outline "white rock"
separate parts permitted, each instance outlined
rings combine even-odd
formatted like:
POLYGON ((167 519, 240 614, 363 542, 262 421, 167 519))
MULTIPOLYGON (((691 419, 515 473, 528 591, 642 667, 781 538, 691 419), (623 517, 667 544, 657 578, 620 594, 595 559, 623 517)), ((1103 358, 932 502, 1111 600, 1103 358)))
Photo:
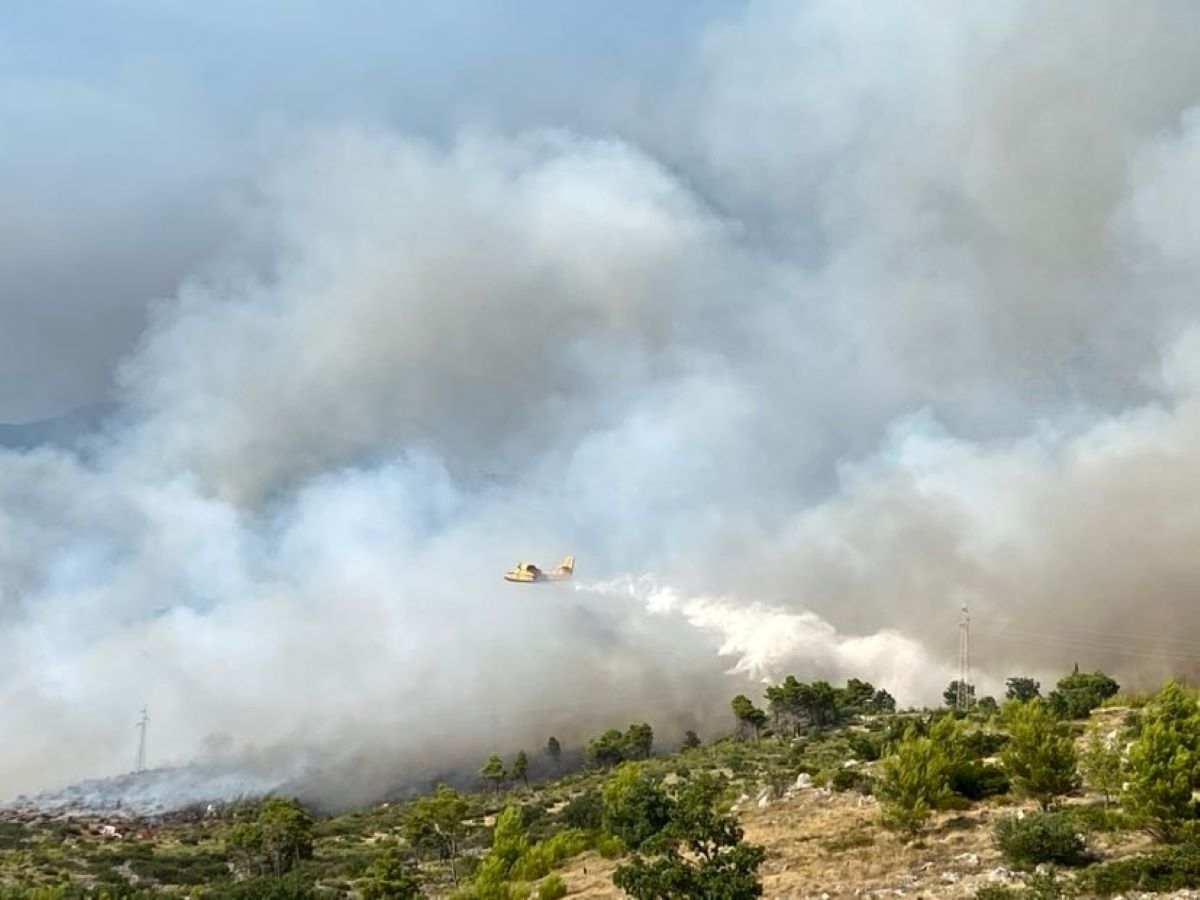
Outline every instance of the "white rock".
POLYGON ((795 789, 805 789, 812 786, 812 776, 808 773, 800 773, 797 778, 795 784, 795 789))

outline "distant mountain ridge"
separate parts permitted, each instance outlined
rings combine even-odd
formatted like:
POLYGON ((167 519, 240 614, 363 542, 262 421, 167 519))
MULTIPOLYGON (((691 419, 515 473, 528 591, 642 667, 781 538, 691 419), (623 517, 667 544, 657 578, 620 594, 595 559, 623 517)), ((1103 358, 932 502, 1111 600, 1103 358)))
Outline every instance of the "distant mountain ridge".
POLYGON ((77 448, 81 439, 99 430, 117 410, 116 404, 100 403, 81 407, 58 416, 26 423, 14 424, 0 424, 0 448, 19 450, 25 450, 43 446, 49 446, 70 449, 77 448))

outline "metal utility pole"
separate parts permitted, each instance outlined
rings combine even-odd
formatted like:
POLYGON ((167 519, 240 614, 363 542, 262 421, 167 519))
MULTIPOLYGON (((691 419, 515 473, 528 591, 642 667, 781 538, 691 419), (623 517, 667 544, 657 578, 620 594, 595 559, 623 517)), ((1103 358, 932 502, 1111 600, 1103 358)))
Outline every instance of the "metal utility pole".
POLYGON ((135 771, 139 773, 145 771, 146 749, 146 729, 148 722, 148 708, 145 704, 141 712, 141 717, 137 725, 140 731, 139 743, 136 761, 135 771))
POLYGON ((966 712, 971 705, 970 670, 970 641, 968 608, 965 604, 961 610, 961 616, 959 626, 959 670, 957 686, 955 708, 959 711, 966 712))

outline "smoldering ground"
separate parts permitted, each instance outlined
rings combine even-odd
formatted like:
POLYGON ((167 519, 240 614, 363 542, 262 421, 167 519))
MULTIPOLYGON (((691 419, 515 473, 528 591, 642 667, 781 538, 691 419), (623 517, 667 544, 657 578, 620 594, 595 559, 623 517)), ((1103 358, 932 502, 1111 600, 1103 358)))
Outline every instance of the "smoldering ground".
POLYGON ((609 129, 465 129, 444 142, 362 123, 301 126, 254 178, 229 246, 161 302, 117 377, 122 414, 82 455, 46 449, 0 455, 0 721, 13 740, 0 760, 0 791, 10 794, 129 767, 137 707, 150 703, 152 760, 224 766, 304 785, 327 804, 366 800, 414 775, 474 767, 484 753, 578 742, 599 729, 647 718, 665 741, 726 726, 728 698, 764 677, 868 677, 907 702, 935 702, 952 674, 958 607, 971 605, 980 691, 995 692, 1017 670, 1048 679, 1078 660, 1136 685, 1193 668, 1187 604, 1197 583, 1197 256, 1200 126, 1193 112, 1198 16, 1190 7, 990 4, 851 11, 838 4, 762 4, 711 28, 666 87, 609 129), (519 558, 551 565, 567 551, 578 555, 578 585, 525 589, 498 577, 519 558))

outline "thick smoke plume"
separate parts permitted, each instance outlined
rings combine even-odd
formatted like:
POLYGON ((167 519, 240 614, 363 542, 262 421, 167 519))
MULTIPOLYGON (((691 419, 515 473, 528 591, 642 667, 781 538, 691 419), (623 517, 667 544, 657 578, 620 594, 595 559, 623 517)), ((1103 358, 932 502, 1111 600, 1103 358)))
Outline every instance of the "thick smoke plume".
POLYGON ((0 729, 13 736, 0 763, 0 796, 129 768, 137 707, 151 706, 151 759, 279 778, 330 804, 358 803, 406 782, 477 765, 482 753, 581 741, 596 730, 647 717, 663 739, 726 727, 728 697, 768 677, 868 677, 907 703, 936 702, 953 669, 958 607, 971 606, 981 693, 1019 672, 1050 678, 1076 661, 1142 684, 1195 667, 1189 610, 1200 580, 1200 112, 1199 14, 1189 5, 993 4, 851 9, 842 4, 758 4, 709 31, 682 68, 687 75, 605 136, 564 129, 462 132, 445 143, 354 124, 300 130, 244 201, 235 245, 165 299, 119 374, 120 415, 80 453, 45 448, 0 454, 0 729), (520 588, 498 575, 521 558, 551 565, 568 551, 578 555, 578 585, 520 588))

